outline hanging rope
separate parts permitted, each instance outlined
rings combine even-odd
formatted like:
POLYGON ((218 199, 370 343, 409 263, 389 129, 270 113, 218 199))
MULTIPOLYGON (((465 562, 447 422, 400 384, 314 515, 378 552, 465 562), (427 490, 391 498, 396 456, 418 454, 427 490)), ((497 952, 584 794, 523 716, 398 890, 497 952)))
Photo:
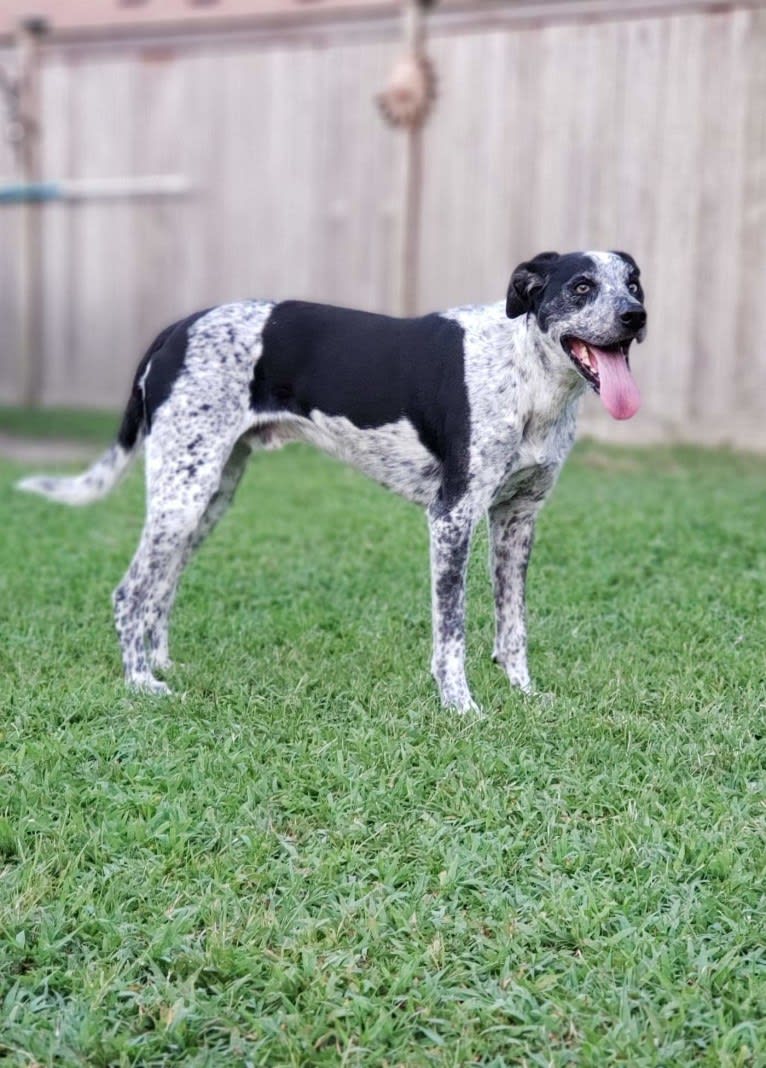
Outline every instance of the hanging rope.
POLYGON ((21 108, 21 92, 20 79, 14 77, 4 68, 0 67, 0 89, 5 105, 6 117, 4 130, 5 140, 9 143, 18 161, 21 155, 21 148, 27 133, 27 128, 21 108))
POLYGON ((422 13, 435 5, 435 0, 405 0, 407 17, 405 37, 406 53, 394 64, 386 87, 375 97, 382 115, 391 125, 413 129, 422 125, 428 117, 437 95, 437 80, 433 64, 425 52, 422 13))
POLYGON ((17 30, 17 73, 13 74, 5 67, 0 66, 0 92, 3 98, 6 113, 5 128, 5 139, 10 145, 19 164, 23 169, 25 147, 38 132, 36 120, 26 111, 25 98, 30 83, 29 72, 26 65, 27 50, 23 42, 41 39, 48 31, 48 24, 44 18, 31 17, 20 21, 17 30))

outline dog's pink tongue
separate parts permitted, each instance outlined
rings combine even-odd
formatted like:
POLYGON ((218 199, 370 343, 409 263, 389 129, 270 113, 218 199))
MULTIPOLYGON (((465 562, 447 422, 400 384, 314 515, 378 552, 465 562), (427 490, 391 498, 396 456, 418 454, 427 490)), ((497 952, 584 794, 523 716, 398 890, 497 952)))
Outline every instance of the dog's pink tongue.
POLYGON ((637 411, 641 403, 641 396, 637 385, 630 371, 626 357, 622 352, 615 353, 609 352, 590 346, 590 350, 597 362, 599 377, 600 397, 605 407, 615 419, 622 420, 631 418, 637 411))

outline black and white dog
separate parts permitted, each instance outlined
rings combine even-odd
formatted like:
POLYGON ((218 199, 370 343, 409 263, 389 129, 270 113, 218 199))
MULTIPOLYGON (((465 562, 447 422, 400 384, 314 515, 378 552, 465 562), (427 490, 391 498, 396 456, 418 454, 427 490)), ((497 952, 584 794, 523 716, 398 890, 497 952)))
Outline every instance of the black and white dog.
POLYGON ((80 477, 27 477, 18 486, 68 504, 85 504, 108 494, 143 440, 146 454, 147 515, 138 550, 113 598, 127 684, 156 694, 169 692, 152 670, 168 668, 168 620, 183 567, 230 503, 252 449, 309 441, 426 509, 430 528, 433 636, 432 670, 444 705, 463 712, 474 707, 465 675, 465 575, 472 530, 488 513, 496 616, 494 656, 516 687, 530 691, 526 652, 524 586, 536 517, 573 443, 578 399, 590 385, 616 420, 632 417, 641 401, 627 361, 631 341, 644 339, 646 319, 638 266, 623 252, 542 253, 514 270, 505 303, 466 307, 406 320, 312 303, 248 301, 212 308, 172 325, 158 336, 139 366, 116 443, 80 477))

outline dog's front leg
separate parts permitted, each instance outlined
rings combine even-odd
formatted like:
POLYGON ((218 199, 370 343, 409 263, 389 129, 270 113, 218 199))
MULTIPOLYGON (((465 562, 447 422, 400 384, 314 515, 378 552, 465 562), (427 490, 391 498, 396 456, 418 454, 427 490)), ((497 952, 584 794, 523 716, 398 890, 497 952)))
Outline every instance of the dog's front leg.
POLYGON ((525 589, 527 568, 533 542, 535 521, 541 502, 515 498, 496 505, 489 509, 490 567, 495 600, 496 632, 493 659, 505 669, 511 684, 530 694, 532 689, 527 662, 527 641, 525 611, 525 589))
POLYGON ((443 705, 463 713, 477 708, 470 695, 465 673, 465 578, 474 520, 468 508, 460 504, 449 510, 438 504, 429 511, 432 594, 433 650, 431 670, 437 683, 443 705))

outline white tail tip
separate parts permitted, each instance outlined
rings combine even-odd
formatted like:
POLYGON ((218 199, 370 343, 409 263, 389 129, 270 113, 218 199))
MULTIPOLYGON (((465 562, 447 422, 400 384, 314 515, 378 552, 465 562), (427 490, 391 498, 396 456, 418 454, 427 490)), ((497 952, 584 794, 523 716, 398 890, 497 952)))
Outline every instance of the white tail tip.
POLYGON ((40 475, 26 477, 16 483, 16 489, 40 495, 48 499, 74 506, 84 505, 105 497, 117 482, 124 471, 131 457, 119 444, 113 446, 86 471, 80 475, 59 477, 40 475))

